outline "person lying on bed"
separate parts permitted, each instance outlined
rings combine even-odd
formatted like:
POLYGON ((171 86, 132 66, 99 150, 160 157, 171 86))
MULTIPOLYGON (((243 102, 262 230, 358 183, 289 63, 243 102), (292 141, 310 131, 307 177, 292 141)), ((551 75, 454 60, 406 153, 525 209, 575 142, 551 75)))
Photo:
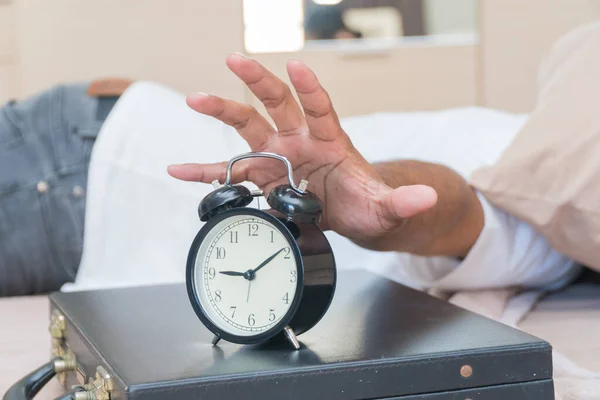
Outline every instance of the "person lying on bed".
MULTIPOLYGON (((251 106, 214 95, 193 94, 186 99, 190 108, 234 127, 252 150, 278 153, 290 159, 297 175, 308 178, 310 189, 324 201, 323 229, 333 231, 365 249, 396 254, 410 254, 396 266, 427 287, 443 281, 442 288, 456 288, 511 285, 530 286, 562 285, 578 272, 571 261, 551 249, 545 239, 524 223, 494 207, 471 188, 461 174, 443 164, 406 159, 370 164, 355 147, 343 128, 327 93, 311 70, 299 61, 290 61, 287 66, 289 76, 300 102, 296 102, 289 87, 256 61, 237 54, 227 58, 227 65, 263 103, 274 122, 274 127, 251 106)), ((21 295, 55 290, 75 278, 80 257, 83 231, 85 180, 93 139, 112 104, 106 107, 85 95, 85 86, 61 87, 22 102, 9 104, 0 113, 0 295, 21 295), (55 197, 46 196, 54 191, 55 197)), ((234 182, 251 181, 267 192, 286 179, 280 170, 270 168, 269 160, 251 159, 236 165, 233 178, 234 182)), ((223 182, 225 163, 171 165, 167 172, 176 179, 209 183, 216 179, 223 182)), ((151 96, 144 85, 133 85, 126 97, 131 102, 151 96)), ((499 154, 504 149, 495 141, 489 141, 489 151, 499 154)), ((459 152, 467 144, 458 142, 444 152, 459 152)), ((110 112, 116 114, 127 108, 119 102, 110 112)), ((437 145, 420 141, 424 149, 437 145)), ((164 110, 163 118, 169 118, 169 110, 164 110)), ((131 131, 134 121, 124 131, 131 131)))

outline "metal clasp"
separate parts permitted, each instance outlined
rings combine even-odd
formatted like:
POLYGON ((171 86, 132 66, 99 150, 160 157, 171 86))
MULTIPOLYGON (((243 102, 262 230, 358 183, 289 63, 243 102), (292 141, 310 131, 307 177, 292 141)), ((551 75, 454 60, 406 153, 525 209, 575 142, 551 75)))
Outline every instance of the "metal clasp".
POLYGON ((54 368, 57 374, 57 378, 63 386, 66 384, 67 372, 76 370, 77 364, 75 355, 67 345, 65 341, 66 321, 65 317, 57 309, 52 312, 49 330, 52 340, 51 357, 54 358, 58 357, 54 363, 54 368))
POLYGON ((296 192, 300 194, 304 194, 308 185, 308 181, 303 179, 298 186, 295 185, 293 175, 293 168, 291 164, 287 158, 282 156, 275 153, 265 152, 248 152, 250 153, 245 153, 232 158, 229 162, 227 166, 226 174, 225 185, 230 185, 232 172, 231 172, 233 164, 238 161, 245 159, 252 158, 268 158, 275 159, 281 161, 286 165, 287 169, 287 174, 289 183, 292 189, 296 192))
POLYGON ((97 366, 95 379, 90 378, 89 383, 83 386, 86 391, 76 392, 74 395, 75 400, 110 400, 112 391, 114 390, 114 382, 111 376, 103 366, 97 366))

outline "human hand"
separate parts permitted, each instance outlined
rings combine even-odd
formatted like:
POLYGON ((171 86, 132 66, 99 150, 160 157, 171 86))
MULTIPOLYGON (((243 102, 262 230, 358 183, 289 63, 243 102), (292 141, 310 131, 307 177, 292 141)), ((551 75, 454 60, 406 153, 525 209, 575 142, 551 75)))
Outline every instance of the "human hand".
MULTIPOLYGON (((289 87, 255 60, 236 54, 227 57, 227 65, 263 103, 274 122, 275 128, 251 106, 212 95, 196 94, 188 96, 187 103, 195 111, 215 118, 235 128, 253 151, 273 152, 286 157, 293 166, 295 179, 305 179, 310 182, 308 189, 317 195, 323 202, 324 211, 321 228, 333 230, 367 248, 379 248, 378 240, 399 229, 407 219, 433 207, 437 200, 436 190, 428 186, 420 185, 401 186, 396 189, 388 186, 372 165, 367 162, 352 144, 342 127, 328 95, 313 72, 300 61, 294 60, 287 63, 287 72, 301 104, 296 102, 289 87)), ((250 180, 267 193, 276 186, 287 183, 286 171, 270 159, 256 158, 237 162, 232 172, 232 184, 250 180)), ((173 177, 183 180, 209 183, 215 180, 224 181, 227 162, 211 164, 186 164, 169 166, 168 171, 173 177)))

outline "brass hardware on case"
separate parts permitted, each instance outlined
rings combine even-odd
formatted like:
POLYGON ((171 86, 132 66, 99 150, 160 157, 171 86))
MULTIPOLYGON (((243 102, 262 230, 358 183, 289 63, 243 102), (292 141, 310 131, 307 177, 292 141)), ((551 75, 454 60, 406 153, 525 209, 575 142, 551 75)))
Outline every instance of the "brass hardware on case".
POLYGON ((88 383, 85 385, 85 373, 77 364, 75 355, 65 341, 66 321, 65 317, 57 310, 53 310, 49 329, 52 339, 52 357, 59 357, 54 364, 54 368, 57 373, 57 377, 60 383, 64 386, 66 385, 67 372, 76 371, 78 381, 85 390, 74 393, 75 400, 110 400, 110 394, 114 389, 114 380, 104 367, 98 366, 96 370, 96 374, 94 379, 90 378, 88 383))
POLYGON ((51 358, 59 357, 60 359, 56 360, 54 364, 54 368, 57 373, 57 378, 63 387, 66 384, 67 372, 74 371, 77 367, 76 358, 74 354, 66 344, 65 341, 66 319, 57 309, 52 312, 49 330, 52 340, 51 358))
POLYGON ((460 370, 460 373, 463 378, 468 378, 472 376, 473 372, 473 368, 469 365, 463 365, 460 370))
POLYGON ((108 372, 100 365, 97 369, 95 379, 90 378, 90 382, 82 387, 86 390, 84 391, 74 393, 74 400, 110 400, 111 396, 110 394, 114 389, 114 381, 108 372))

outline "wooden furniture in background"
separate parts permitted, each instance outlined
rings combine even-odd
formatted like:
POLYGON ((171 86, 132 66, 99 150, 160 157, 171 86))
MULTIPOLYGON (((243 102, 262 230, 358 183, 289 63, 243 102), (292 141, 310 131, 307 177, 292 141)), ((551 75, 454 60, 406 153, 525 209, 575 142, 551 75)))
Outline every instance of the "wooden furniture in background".
MULTIPOLYGON (((285 66, 287 59, 298 58, 314 69, 324 87, 329 93, 339 115, 348 116, 378 112, 390 112, 439 109, 477 104, 478 48, 476 43, 469 39, 444 42, 435 41, 413 44, 400 44, 375 50, 359 46, 341 46, 333 50, 321 49, 305 50, 293 53, 254 54, 254 57, 277 75, 288 81, 285 66)), ((247 91, 247 100, 263 112, 258 100, 247 91)))

